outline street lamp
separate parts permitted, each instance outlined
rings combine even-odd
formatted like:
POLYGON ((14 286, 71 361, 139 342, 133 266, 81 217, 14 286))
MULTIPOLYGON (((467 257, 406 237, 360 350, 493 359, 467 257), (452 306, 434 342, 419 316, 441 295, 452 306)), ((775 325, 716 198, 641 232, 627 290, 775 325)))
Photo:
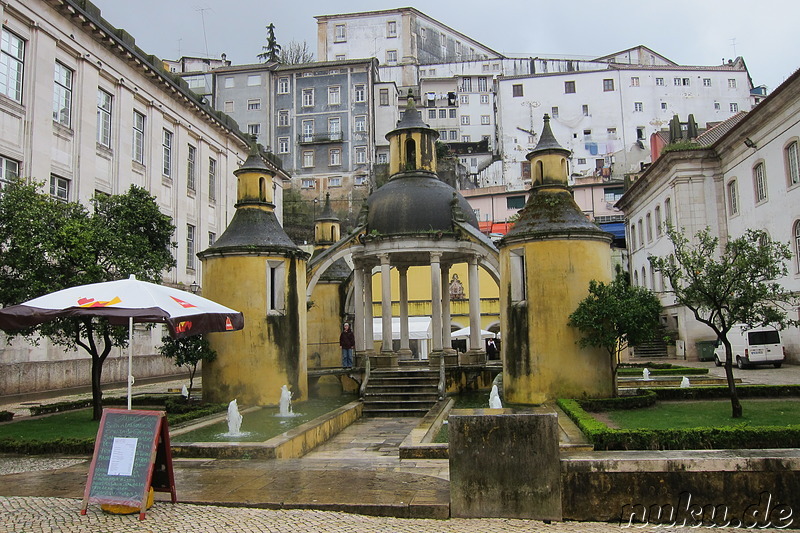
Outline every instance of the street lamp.
POLYGON ((200 285, 195 280, 190 284, 189 289, 193 295, 198 293, 200 289, 200 285))
POLYGON ((312 222, 313 234, 313 238, 312 242, 316 242, 316 208, 319 201, 319 199, 314 197, 313 202, 313 217, 312 222))

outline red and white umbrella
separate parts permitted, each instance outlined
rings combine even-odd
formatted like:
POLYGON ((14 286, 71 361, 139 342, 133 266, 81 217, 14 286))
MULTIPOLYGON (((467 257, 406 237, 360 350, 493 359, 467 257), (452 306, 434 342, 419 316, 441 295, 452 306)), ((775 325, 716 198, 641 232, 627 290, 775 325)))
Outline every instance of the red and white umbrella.
POLYGON ((138 280, 133 275, 129 279, 77 286, 38 297, 23 303, 0 309, 0 329, 13 330, 35 326, 59 318, 67 317, 96 316, 105 317, 114 325, 129 324, 128 401, 130 410, 130 395, 133 378, 131 370, 132 362, 132 339, 133 323, 165 323, 173 339, 211 332, 220 332, 240 330, 245 326, 242 313, 186 291, 138 280))

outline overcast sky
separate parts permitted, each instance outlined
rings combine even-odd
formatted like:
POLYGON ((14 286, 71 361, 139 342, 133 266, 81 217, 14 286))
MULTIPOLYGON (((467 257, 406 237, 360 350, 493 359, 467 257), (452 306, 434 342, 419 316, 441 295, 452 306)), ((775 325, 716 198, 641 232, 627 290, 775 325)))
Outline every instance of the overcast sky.
POLYGON ((381 0, 304 0, 292 2, 268 0, 92 0, 111 24, 129 31, 143 50, 163 58, 176 59, 182 55, 219 57, 222 52, 235 64, 255 63, 266 37, 265 25, 275 23, 277 42, 306 41, 316 54, 316 15, 359 12, 410 6, 499 52, 510 55, 567 55, 597 57, 642 44, 682 65, 715 65, 738 55, 743 56, 755 85, 767 85, 770 92, 800 66, 800 3, 796 0, 677 0, 662 3, 651 0, 609 0, 602 2, 583 0, 445 0, 423 3, 381 0))

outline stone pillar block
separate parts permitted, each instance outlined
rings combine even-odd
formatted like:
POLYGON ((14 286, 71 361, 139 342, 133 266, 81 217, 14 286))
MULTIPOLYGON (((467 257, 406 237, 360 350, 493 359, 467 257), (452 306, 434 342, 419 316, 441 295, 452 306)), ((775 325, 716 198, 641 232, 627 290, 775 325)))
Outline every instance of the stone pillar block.
POLYGON ((467 518, 492 517, 545 520, 562 520, 558 420, 554 410, 546 407, 535 407, 520 413, 509 409, 487 409, 453 410, 449 417, 449 449, 451 516, 467 518))

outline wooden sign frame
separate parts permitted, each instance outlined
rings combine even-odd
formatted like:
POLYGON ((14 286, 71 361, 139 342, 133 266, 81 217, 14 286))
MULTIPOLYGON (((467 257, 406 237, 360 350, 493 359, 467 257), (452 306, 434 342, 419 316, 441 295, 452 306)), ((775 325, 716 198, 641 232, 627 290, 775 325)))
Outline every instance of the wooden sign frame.
POLYGON ((170 492, 172 504, 177 502, 168 426, 165 411, 154 411, 115 409, 104 409, 97 435, 80 514, 85 515, 89 503, 123 505, 140 509, 139 520, 143 520, 150 488, 158 492, 170 492))

